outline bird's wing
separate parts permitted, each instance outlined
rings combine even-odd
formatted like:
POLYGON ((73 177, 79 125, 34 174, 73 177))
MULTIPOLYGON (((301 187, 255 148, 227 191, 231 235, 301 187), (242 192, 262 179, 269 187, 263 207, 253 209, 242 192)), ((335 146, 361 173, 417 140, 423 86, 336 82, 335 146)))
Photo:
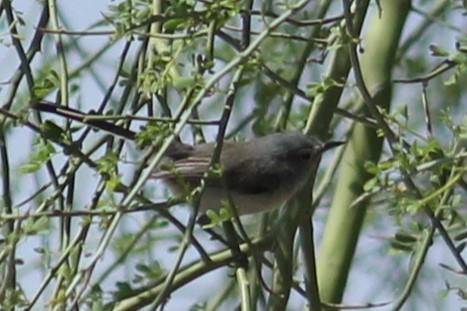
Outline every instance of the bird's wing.
POLYGON ((237 165, 224 170, 224 179, 229 190, 247 194, 252 194, 271 193, 279 186, 281 181, 278 175, 273 171, 264 169, 266 167, 258 167, 253 161, 246 161, 237 165))
MULTIPOLYGON (((207 186, 221 188, 225 186, 228 190, 248 194, 257 194, 270 192, 279 186, 280 182, 279 176, 272 170, 275 168, 264 164, 260 161, 247 157, 241 157, 232 154, 228 155, 231 152, 236 152, 239 150, 233 150, 227 145, 222 154, 221 159, 221 163, 223 167, 223 173, 222 177, 210 177, 205 180, 207 186), (228 157, 230 161, 224 161, 228 157), (244 160, 237 160, 240 158, 244 160)), ((151 177, 158 179, 164 179, 172 181, 180 181, 197 186, 209 167, 210 157, 206 157, 194 155, 174 162, 168 163, 167 168, 156 171, 151 177)))

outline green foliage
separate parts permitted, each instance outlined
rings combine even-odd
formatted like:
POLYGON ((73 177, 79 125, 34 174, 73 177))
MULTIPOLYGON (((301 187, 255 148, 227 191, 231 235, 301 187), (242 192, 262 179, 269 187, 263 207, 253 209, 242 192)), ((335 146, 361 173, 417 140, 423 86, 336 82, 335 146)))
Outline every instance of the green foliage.
POLYGON ((443 209, 452 209, 458 207, 459 199, 452 191, 459 186, 460 178, 466 171, 458 157, 459 135, 463 126, 453 124, 453 119, 445 118, 445 127, 451 130, 451 142, 444 141, 442 147, 439 140, 429 136, 426 140, 414 139, 409 146, 405 137, 415 130, 407 129, 409 122, 406 110, 401 110, 392 116, 388 116, 395 126, 402 129, 399 144, 393 144, 394 156, 378 163, 366 162, 365 167, 366 171, 374 176, 364 184, 365 193, 356 201, 358 202, 372 195, 384 193, 388 199, 387 203, 395 214, 401 216, 406 213, 413 215, 419 213, 421 209, 427 207, 436 211, 443 209), (422 189, 423 193, 411 191, 405 183, 407 175, 416 182, 417 189, 422 189), (445 204, 439 205, 441 198, 446 199, 446 195, 450 196, 450 200, 445 204), (397 116, 403 116, 403 122, 399 121, 397 116))
POLYGON ((130 296, 139 292, 133 288, 129 282, 118 282, 115 284, 117 288, 112 294, 116 301, 117 300, 118 301, 119 300, 130 296))
POLYGON ((23 174, 29 174, 37 171, 48 161, 49 161, 56 152, 54 146, 49 142, 38 142, 35 149, 35 153, 31 154, 28 163, 24 164, 20 167, 20 172, 23 174))
POLYGON ((49 70, 43 79, 39 80, 39 82, 35 84, 34 89, 34 95, 36 99, 42 99, 44 98, 53 91, 57 90, 59 88, 60 84, 60 78, 58 73, 54 70, 49 70))
POLYGON ((116 31, 114 40, 127 34, 129 29, 134 29, 134 27, 140 25, 151 17, 152 8, 147 1, 138 0, 134 1, 121 1, 120 3, 108 6, 109 12, 105 15, 106 21, 113 25, 116 31))
POLYGON ((132 253, 137 254, 143 254, 148 251, 148 245, 141 243, 136 243, 139 241, 135 241, 135 235, 132 233, 122 233, 114 238, 114 242, 112 245, 112 250, 117 256, 121 256, 125 254, 128 250, 128 245, 133 245, 132 249, 132 253))
POLYGON ((45 121, 41 126, 41 132, 45 139, 48 139, 55 142, 67 139, 64 130, 51 121, 45 121))
POLYGON ((8 290, 6 291, 5 296, 0 303, 0 307, 4 310, 10 310, 14 308, 23 307, 27 307, 29 302, 25 299, 24 294, 20 289, 16 289, 18 290, 8 290))
MULTIPOLYGON (((388 297, 410 300, 399 308, 456 309, 436 306, 452 298, 465 301, 466 293, 461 262, 467 245, 465 195, 467 120, 465 116, 467 40, 458 25, 459 7, 451 1, 422 1, 411 7, 406 21, 385 21, 391 5, 398 4, 396 13, 409 3, 402 0, 379 1, 366 13, 365 1, 357 1, 351 13, 355 33, 349 35, 342 6, 330 1, 296 1, 274 2, 172 0, 159 2, 113 0, 94 23, 73 29, 75 14, 68 15, 67 4, 44 7, 50 19, 45 28, 36 9, 28 17, 16 9, 16 2, 5 2, 0 43, 5 45, 5 59, 15 63, 2 69, 2 107, 0 117, 4 129, 0 144, 0 183, 3 189, 0 201, 0 280, 0 308, 67 309, 77 305, 93 310, 110 310, 127 305, 127 311, 146 307, 171 309, 171 302, 186 303, 184 308, 229 310, 250 305, 251 309, 286 310, 320 301, 308 298, 314 284, 318 284, 323 302, 341 302, 337 295, 352 298, 355 287, 345 285, 350 269, 378 271, 373 289, 358 305, 374 303, 388 297), (250 264, 248 269, 240 264, 232 245, 198 230, 192 210, 164 209, 174 203, 196 204, 204 184, 182 179, 168 162, 157 168, 174 174, 183 191, 168 197, 159 182, 142 180, 152 155, 177 131, 178 139, 215 137, 222 119, 230 137, 248 137, 283 130, 306 130, 321 127, 318 134, 348 141, 342 159, 330 160, 338 152, 324 154, 316 184, 313 203, 309 199, 312 189, 307 186, 298 204, 288 204, 280 211, 247 219, 255 234, 239 235, 238 240, 250 264), (102 136, 98 140, 75 131, 89 125, 63 128, 48 120, 41 125, 23 104, 42 99, 60 98, 72 108, 103 109, 111 120, 126 119, 125 126, 135 129, 148 116, 173 120, 149 123, 136 135, 136 143, 102 136), (309 229, 311 206, 320 208, 313 219, 318 246, 333 238, 336 250, 350 250, 348 258, 336 251, 327 254, 320 249, 318 259, 334 266, 317 270, 318 280, 312 280, 313 245, 307 245, 308 235, 298 236, 309 229), (205 277, 226 289, 206 294, 206 301, 196 301, 186 289, 182 296, 175 289, 185 287, 199 292, 205 277), (386 272, 380 258, 393 262, 386 250, 409 263, 408 267, 413 284, 392 275, 407 275, 406 267, 395 267, 386 272), (385 252, 372 252, 370 257, 353 253, 360 236, 385 236, 371 241, 364 249, 385 248, 385 252), (86 41, 98 32, 108 45, 100 51, 86 41), (342 189, 356 191, 350 200, 342 200, 343 192, 335 193, 340 182, 348 182, 342 189), (367 109, 373 102, 360 96, 366 87, 382 117, 367 109), (433 246, 442 250, 441 268, 430 259, 433 246), (28 288, 31 275, 44 275, 42 287, 28 288), (322 279, 342 287, 342 293, 336 294, 321 284, 322 279), (389 56, 374 53, 385 44, 396 48, 389 56), (349 50, 362 62, 347 69, 349 50), (31 146, 22 143, 23 134, 40 138, 31 146), (129 48, 124 55, 109 47, 113 42, 129 48), (384 81, 372 81, 374 73, 384 71, 387 64, 384 81), (16 179, 17 154, 21 154, 19 172, 29 176, 16 179), (373 139, 374 134, 383 141, 383 154, 378 160, 380 147, 373 139), (338 229, 332 233, 321 231, 325 223, 338 229), (138 165, 121 165, 125 158, 136 159, 138 165), (404 25, 403 37, 389 35, 404 25), (342 273, 333 278, 319 276, 330 271, 342 273), (433 292, 443 287, 444 298, 434 297, 433 292), (274 248, 262 243, 272 235, 274 248), (216 280, 209 279, 209 272, 219 270, 216 280), (435 226, 437 220, 445 227, 445 234, 435 226), (348 166, 356 173, 354 177, 346 176, 348 166), (182 263, 164 258, 169 253, 182 263), (354 76, 363 73, 363 85, 354 76), (429 297, 421 299, 412 288, 429 297), (336 212, 336 204, 342 203, 343 209, 336 212), (353 242, 342 245, 349 235, 353 242), (372 26, 383 20, 381 29, 372 26), (340 268, 336 263, 349 258, 340 268), (359 34, 360 22, 366 25, 359 34), (444 42, 456 42, 454 48, 444 42), (112 35, 101 35, 110 29, 112 35)), ((234 216, 232 203, 224 200, 218 210, 205 212, 210 221, 204 229, 221 228, 234 216)), ((224 168, 217 163, 205 173, 209 179, 223 179, 224 168)))
POLYGON ((333 27, 330 29, 330 33, 334 36, 335 36, 335 40, 333 40, 332 44, 328 45, 326 49, 329 51, 335 51, 343 47, 346 47, 349 42, 350 39, 345 31, 345 28, 340 25, 339 26, 333 27))
POLYGON ((89 297, 87 301, 87 305, 90 305, 89 309, 93 311, 97 311, 112 310, 109 308, 105 308, 104 301, 104 296, 103 298, 104 293, 102 289, 99 285, 100 284, 95 284, 91 289, 89 297))
POLYGON ((334 80, 334 79, 328 77, 319 83, 313 83, 308 86, 307 91, 307 96, 314 98, 315 97, 329 90, 330 88, 337 87, 341 88, 345 86, 344 84, 334 80))
POLYGON ((150 281, 156 281, 163 276, 167 272, 162 267, 158 261, 155 261, 150 264, 149 265, 141 263, 136 265, 136 269, 137 273, 134 280, 132 281, 136 284, 141 283, 145 283, 149 280, 150 281))
POLYGON ((120 176, 118 172, 118 163, 119 159, 117 154, 110 152, 103 157, 96 161, 97 169, 98 171, 106 180, 107 187, 112 191, 116 189, 120 186, 120 176))
MULTIPOLYGON (((23 231, 22 233, 27 236, 27 235, 34 236, 41 235, 45 235, 51 231, 52 229, 50 222, 50 220, 46 217, 42 217, 38 219, 31 219, 27 221, 23 227, 23 231)), ((20 239, 20 236, 16 236, 16 238, 20 239)))
POLYGON ((229 221, 231 220, 233 215, 232 212, 232 208, 229 203, 224 201, 223 203, 223 207, 220 208, 219 212, 218 212, 211 210, 206 211, 205 215, 209 218, 210 222, 206 224, 203 224, 203 229, 209 229, 220 226, 224 221, 229 221))
POLYGON ((151 122, 146 126, 137 134, 136 139, 137 143, 141 148, 151 146, 158 148, 163 144, 165 138, 172 134, 173 130, 171 125, 167 123, 155 122, 151 122))

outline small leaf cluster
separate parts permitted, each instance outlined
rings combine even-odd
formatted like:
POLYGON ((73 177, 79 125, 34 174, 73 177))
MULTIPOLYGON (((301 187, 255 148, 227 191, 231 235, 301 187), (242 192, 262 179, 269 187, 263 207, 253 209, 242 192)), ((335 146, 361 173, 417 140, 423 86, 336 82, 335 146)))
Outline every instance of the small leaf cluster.
POLYGON ((136 141, 137 145, 141 148, 149 147, 149 146, 157 148, 161 147, 163 143, 166 138, 173 134, 173 126, 168 123, 160 122, 150 122, 140 131, 136 134, 136 141))
POLYGON ((33 173, 39 170, 46 162, 50 160, 52 156, 56 153, 55 149, 52 144, 48 141, 42 143, 38 143, 34 149, 34 153, 31 154, 28 163, 23 164, 20 168, 20 172, 24 174, 28 174, 33 173))
POLYGON ((116 31, 115 37, 117 38, 127 34, 128 30, 132 29, 136 26, 141 24, 141 22, 149 19, 152 12, 152 8, 150 4, 146 1, 140 0, 134 1, 123 1, 117 4, 113 5, 109 5, 109 13, 105 15, 106 20, 115 27, 116 31))
POLYGON ((425 207, 439 213, 445 213, 444 217, 449 217, 459 206, 462 199, 460 194, 456 190, 462 181, 462 177, 467 171, 462 164, 467 154, 459 148, 459 139, 460 135, 458 130, 458 134, 454 134, 448 149, 442 147, 440 142, 431 136, 424 141, 414 140, 410 145, 406 140, 401 138, 400 142, 392 145, 393 156, 385 161, 381 161, 377 164, 370 162, 365 164, 366 171, 373 175, 364 185, 365 194, 356 201, 364 200, 370 196, 386 193, 384 201, 395 215, 400 217, 406 214, 415 215, 425 207))
POLYGON ((106 184, 109 189, 113 191, 113 190, 117 189, 120 184, 121 177, 118 172, 118 164, 119 158, 117 154, 112 152, 108 152, 105 156, 96 161, 97 170, 106 180, 106 184))

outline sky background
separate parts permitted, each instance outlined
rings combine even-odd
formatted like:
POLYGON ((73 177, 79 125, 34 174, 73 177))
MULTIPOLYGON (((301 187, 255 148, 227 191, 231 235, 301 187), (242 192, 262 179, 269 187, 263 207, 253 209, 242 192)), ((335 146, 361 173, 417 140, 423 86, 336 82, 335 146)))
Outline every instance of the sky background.
MULTIPOLYGON (((351 271, 344 302, 348 304, 359 304, 391 300, 403 288, 396 288, 393 292, 381 291, 384 281, 390 282, 395 278, 406 278, 409 267, 407 256, 390 253, 384 238, 394 232, 392 220, 383 215, 383 211, 374 211, 369 217, 383 217, 377 221, 370 222, 360 240, 356 253, 355 264, 351 271), (357 264, 360 262, 373 262, 373 265, 357 264)), ((108 49, 99 62, 94 63, 93 68, 102 80, 104 88, 98 86, 95 80, 86 72, 79 80, 80 94, 71 100, 79 102, 84 110, 93 108, 100 104, 108 86, 114 78, 117 60, 125 43, 121 40, 108 49)), ((24 127, 15 129, 8 138, 9 150, 13 150, 11 166, 17 169, 14 179, 15 193, 14 199, 16 204, 30 195, 47 176, 44 170, 41 181, 19 173, 19 166, 27 162, 34 142, 34 138, 31 131, 24 127)), ((108 13, 108 5, 116 2, 86 0, 76 1, 60 1, 59 7, 64 15, 62 19, 68 21, 67 30, 85 30, 108 13)), ((219 291, 219 282, 227 273, 231 274, 233 270, 221 269, 180 289, 171 298, 166 310, 185 309, 203 298, 211 298, 212 294, 219 291)), ((17 255, 37 264, 31 266, 30 270, 23 269, 19 279, 28 298, 36 291, 43 277, 40 267, 40 255, 34 249, 42 245, 54 249, 58 249, 57 239, 53 237, 44 238, 32 237, 22 241, 17 255)), ((443 284, 442 279, 449 279, 467 286, 465 280, 455 278, 444 270, 438 269, 422 270, 421 281, 424 296, 417 303, 424 304, 423 310, 436 310, 431 308, 441 301, 440 296, 443 284)), ((8 89, 7 82, 17 69, 18 59, 13 49, 0 45, 0 102, 5 99, 8 89)), ((28 21, 21 31, 27 39, 35 29, 28 28, 35 24, 40 7, 36 1, 14 0, 14 6, 22 12, 23 19, 28 21)), ((95 173, 88 169, 84 168, 79 171, 80 189, 80 197, 76 197, 76 206, 87 204, 97 181, 95 173)), ((443 244, 438 243, 429 252, 427 267, 435 267, 440 263, 457 266, 443 244)), ((169 269, 177 253, 168 250, 178 245, 171 242, 154 248, 154 253, 146 256, 146 263, 150 264, 151 258, 162 258, 162 264, 169 269), (165 255, 160 257, 162 251, 165 255)), ((108 288, 117 281, 131 279, 134 274, 134 262, 129 262, 119 268, 120 274, 114 273, 101 286, 108 288)), ((108 36, 86 36, 79 39, 89 55, 107 44, 108 36)), ((125 218, 119 230, 130 233, 140 227, 151 213, 146 213, 125 218)), ((316 242, 319 246, 320 237, 327 213, 326 206, 320 206, 315 215, 316 242)), ((402 104, 419 100, 419 93, 413 93, 413 87, 397 86, 395 88, 405 88, 394 102, 402 104)), ((452 35, 435 36, 426 40, 431 40, 442 46, 454 46, 456 35, 453 31, 452 35)), ((463 304, 459 298, 451 294, 441 300, 449 310, 459 309, 463 304)), ((107 252, 98 266, 97 274, 105 269, 114 257, 113 253, 107 252)), ((74 69, 83 61, 78 52, 67 59, 69 68, 74 69)), ((187 220, 189 214, 186 207, 175 207, 175 214, 179 219, 187 220)), ((151 191, 157 191, 162 200, 165 194, 159 184, 153 183, 146 188, 151 191)), ((406 31, 420 22, 421 18, 415 15, 406 27, 406 31)), ((212 244, 204 233, 197 229, 197 233, 206 244, 212 244)), ((192 249, 184 262, 192 261, 197 254, 192 249)), ((458 119, 465 117, 466 107, 459 107, 458 119)), ((208 129, 204 131, 208 139, 213 139, 215 132, 208 129)), ((459 17, 459 28, 466 28, 465 18, 459 17)), ((24 103, 14 103, 20 107, 25 107, 29 99, 23 96, 24 103)), ((416 118, 419 108, 411 106, 411 113, 416 118)), ((220 110, 212 107, 208 113, 215 116, 220 110)), ((234 112, 241 115, 248 102, 234 112)), ((49 46, 42 53, 54 53, 49 46)), ((54 163, 60 163, 60 158, 56 157, 54 163)), ((168 229, 166 234, 172 234, 174 230, 168 229)), ((131 151, 127 151, 128 156, 132 161, 131 151)), ((113 95, 118 98, 120 89, 113 95)), ((217 245, 210 245, 210 249, 215 249, 217 245)), ((2 25, 5 33, 5 20, 2 25)), ((55 94, 48 98, 54 100, 55 94)), ((130 169, 127 178, 131 177, 130 169)), ((41 63, 36 59, 35 64, 41 63)), ((325 200, 323 205, 330 202, 325 200)), ((329 157, 323 161, 330 161, 329 157)), ((246 136, 252 133, 243 133, 246 136)))

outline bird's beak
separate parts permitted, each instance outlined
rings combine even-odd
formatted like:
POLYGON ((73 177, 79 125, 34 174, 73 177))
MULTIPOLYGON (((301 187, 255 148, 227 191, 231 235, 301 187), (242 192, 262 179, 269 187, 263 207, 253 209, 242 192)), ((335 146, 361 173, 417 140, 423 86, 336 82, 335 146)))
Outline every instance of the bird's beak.
POLYGON ((333 148, 340 146, 346 143, 344 142, 346 141, 328 141, 330 142, 325 142, 321 148, 321 150, 320 150, 322 153, 333 148))

